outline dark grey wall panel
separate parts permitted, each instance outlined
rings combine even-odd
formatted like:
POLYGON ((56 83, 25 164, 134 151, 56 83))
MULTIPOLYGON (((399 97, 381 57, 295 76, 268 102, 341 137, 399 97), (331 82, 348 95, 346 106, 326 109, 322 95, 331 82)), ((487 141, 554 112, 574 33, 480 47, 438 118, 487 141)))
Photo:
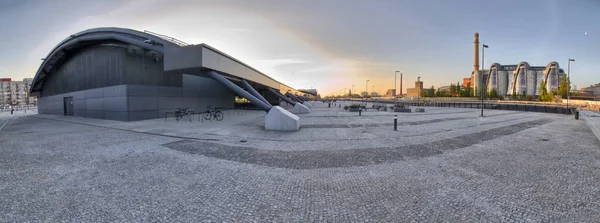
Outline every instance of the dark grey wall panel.
MULTIPOLYGON (((69 96, 73 97, 74 100, 78 100, 85 99, 86 97, 86 92, 84 91, 78 91, 69 93, 68 92, 69 96)), ((58 100, 63 100, 63 97, 60 97, 62 95, 56 95, 59 96, 59 97, 54 97, 58 100)))
POLYGON ((160 86, 157 88, 158 92, 158 96, 161 97, 181 97, 182 95, 182 88, 176 87, 168 87, 160 86))
POLYGON ((127 88, 127 95, 131 97, 132 96, 150 96, 154 97, 158 96, 158 87, 156 86, 133 85, 132 85, 128 85, 127 88))
POLYGON ((90 98, 86 99, 86 110, 103 111, 104 109, 104 98, 90 98))
POLYGON ((177 69, 195 67, 202 67, 202 53, 203 45, 192 45, 181 48, 169 47, 165 47, 165 66, 166 70, 170 70, 177 69))
MULTIPOLYGON (((168 114, 168 118, 173 118, 174 116, 175 115, 171 112, 175 111, 172 109, 161 109, 163 110, 158 110, 158 118, 165 118, 166 112, 168 112, 171 114, 168 114)), ((196 116, 195 118, 197 118, 196 116)))
POLYGON ((128 111, 128 104, 127 102, 128 98, 124 96, 122 97, 107 97, 103 98, 104 106, 104 111, 109 111, 124 112, 128 111))
POLYGON ((130 45, 113 42, 93 45, 83 48, 67 52, 65 61, 52 70, 49 75, 42 88, 41 97, 55 95, 65 93, 105 87, 121 85, 139 85, 168 86, 181 87, 181 74, 173 74, 165 75, 163 71, 163 59, 162 55, 130 45))
POLYGON ((47 79, 42 88, 41 97, 71 92, 122 84, 121 74, 123 69, 120 62, 125 55, 125 48, 121 46, 102 44, 98 44, 82 49, 70 51, 65 55, 68 59, 51 71, 47 79))
POLYGON ((105 119, 103 118, 105 118, 104 114, 106 113, 103 111, 91 110, 87 110, 86 113, 86 118, 105 119))
POLYGON ((139 48, 127 52, 123 62, 124 66, 123 75, 124 84, 133 85, 141 85, 164 86, 181 87, 181 74, 164 74, 163 64, 164 64, 162 55, 156 54, 155 52, 149 51, 139 48))
MULTIPOLYGON (((87 117, 87 110, 74 110, 74 111, 73 115, 77 117, 87 117)), ((61 115, 63 115, 62 113, 61 115)))
POLYGON ((73 109, 76 110, 87 110, 87 102, 86 104, 87 99, 75 99, 74 97, 73 104, 73 109))
POLYGON ((51 96, 43 97, 38 100, 38 112, 41 114, 64 115, 63 98, 66 97, 73 97, 73 116, 102 119, 109 119, 123 121, 128 121, 127 104, 127 96, 113 97, 106 97, 106 95, 114 95, 125 94, 127 86, 121 86, 107 87, 106 89, 100 88, 67 93, 51 96))
POLYGON ((190 106, 189 104, 185 104, 183 103, 183 99, 180 97, 158 97, 158 109, 161 110, 175 110, 179 108, 191 107, 190 106))
POLYGON ((130 112, 137 111, 157 111, 158 109, 158 97, 145 97, 135 96, 133 97, 129 97, 128 100, 129 106, 129 110, 130 112))
POLYGON ((101 88, 96 88, 94 89, 90 89, 85 91, 85 98, 89 98, 87 99, 94 98, 102 98, 103 96, 103 89, 101 88))
POLYGON ((137 121, 141 120, 154 119, 158 118, 158 110, 155 110, 151 111, 130 111, 129 114, 129 120, 132 121, 137 121))
MULTIPOLYGON (((166 111, 172 112, 179 108, 189 107, 190 110, 197 112, 204 112, 207 106, 233 108, 234 100, 234 93, 223 85, 209 78, 189 75, 180 75, 180 81, 183 87, 175 87, 151 85, 123 85, 109 86, 65 93, 42 97, 39 100, 39 110, 41 114, 63 115, 63 97, 74 97, 74 115, 76 116, 100 119, 107 119, 123 121, 132 121, 159 118, 163 118, 166 111), (186 82, 181 82, 184 77, 186 82)), ((106 68, 114 71, 115 67, 119 67, 118 62, 106 59, 106 68)), ((153 84, 158 79, 146 79, 139 83, 153 84)), ((115 76, 109 76, 109 82, 119 79, 115 76)), ((95 79, 89 83, 95 83, 95 79)))
POLYGON ((184 98, 184 104, 192 104, 199 107, 199 109, 205 110, 208 105, 215 107, 225 107, 232 108, 234 104, 234 92, 213 79, 205 77, 183 74, 183 89, 182 93, 184 98))
POLYGON ((196 89, 183 89, 182 92, 182 97, 201 97, 207 94, 204 94, 200 91, 196 89))
POLYGON ((115 120, 120 121, 129 121, 129 113, 127 112, 119 112, 109 111, 105 111, 105 119, 115 120))
POLYGON ((112 86, 103 88, 103 96, 106 97, 122 97, 127 96, 127 86, 125 85, 119 85, 117 86, 112 86))

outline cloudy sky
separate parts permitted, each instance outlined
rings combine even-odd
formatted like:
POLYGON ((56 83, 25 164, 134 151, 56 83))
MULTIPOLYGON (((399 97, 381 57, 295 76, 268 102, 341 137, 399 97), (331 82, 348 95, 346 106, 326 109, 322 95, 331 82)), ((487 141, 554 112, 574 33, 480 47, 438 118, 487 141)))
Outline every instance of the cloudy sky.
POLYGON ((573 83, 580 87, 600 82, 600 0, 514 0, 492 1, 470 0, 288 0, 220 0, 216 1, 194 0, 113 0, 94 1, 65 0, 0 0, 0 77, 22 78, 33 77, 42 60, 57 43, 72 34, 93 27, 122 27, 156 32, 175 37, 187 43, 206 43, 254 67, 270 76, 295 88, 317 88, 324 96, 354 86, 356 91, 365 91, 366 80, 370 80, 368 88, 382 93, 394 87, 394 70, 404 73, 404 92, 420 75, 426 87, 448 85, 469 76, 473 65, 473 32, 479 32, 481 42, 491 46, 486 51, 486 67, 495 62, 502 64, 516 64, 524 60, 535 66, 545 66, 551 61, 558 61, 566 71, 568 58, 576 58, 571 70, 573 83))

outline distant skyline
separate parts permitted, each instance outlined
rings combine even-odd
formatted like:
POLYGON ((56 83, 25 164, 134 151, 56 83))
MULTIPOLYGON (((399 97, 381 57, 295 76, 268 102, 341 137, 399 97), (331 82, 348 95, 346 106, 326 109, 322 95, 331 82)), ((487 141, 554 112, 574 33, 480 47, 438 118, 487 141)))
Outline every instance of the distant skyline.
POLYGON ((151 31, 174 37, 191 44, 206 43, 242 61, 279 81, 298 89, 314 87, 324 96, 355 86, 355 92, 364 92, 366 79, 381 95, 394 87, 394 71, 399 70, 404 75, 403 92, 414 85, 417 77, 421 76, 426 88, 443 86, 462 81, 473 69, 473 32, 480 32, 480 42, 490 46, 485 52, 485 69, 494 62, 506 65, 525 61, 534 66, 544 66, 556 60, 567 73, 567 58, 576 59, 571 68, 573 84, 581 88, 600 82, 600 1, 592 0, 560 1, 556 0, 498 1, 459 0, 455 1, 435 0, 419 1, 383 0, 378 1, 340 0, 275 1, 257 0, 250 1, 234 0, 207 1, 203 0, 116 0, 94 1, 64 0, 49 1, 19 0, 0 0, 0 77, 19 79, 34 76, 41 62, 55 45, 70 35, 86 29, 98 27, 119 27, 151 31))

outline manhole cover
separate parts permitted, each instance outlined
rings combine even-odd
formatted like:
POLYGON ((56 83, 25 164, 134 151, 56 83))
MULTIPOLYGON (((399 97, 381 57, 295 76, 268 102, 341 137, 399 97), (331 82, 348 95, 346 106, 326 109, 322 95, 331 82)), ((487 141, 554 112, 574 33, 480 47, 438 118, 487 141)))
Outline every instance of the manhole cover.
POLYGON ((248 141, 246 140, 240 140, 240 142, 244 143, 248 141))
POLYGON ((541 141, 549 141, 549 139, 541 139, 541 141))

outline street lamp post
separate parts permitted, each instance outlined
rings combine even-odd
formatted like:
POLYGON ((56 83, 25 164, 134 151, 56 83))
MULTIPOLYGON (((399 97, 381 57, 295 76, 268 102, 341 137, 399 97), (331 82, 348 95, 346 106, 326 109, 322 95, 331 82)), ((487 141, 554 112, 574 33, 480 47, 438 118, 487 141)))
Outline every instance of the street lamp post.
POLYGON ((570 63, 576 61, 573 59, 569 58, 568 63, 568 72, 567 76, 568 74, 567 81, 567 110, 569 110, 570 91, 570 63))
POLYGON ((421 89, 422 87, 420 81, 420 75, 418 78, 419 84, 418 82, 419 86, 418 87, 419 91, 417 99, 417 107, 420 106, 421 89))
POLYGON ((483 108, 484 104, 483 103, 485 91, 484 92, 485 87, 484 86, 485 84, 483 80, 484 72, 485 71, 484 66, 484 56, 485 48, 487 48, 490 46, 483 44, 482 53, 482 69, 480 81, 481 95, 481 113, 480 117, 483 117, 483 108))
MULTIPOLYGON (((370 80, 366 80, 366 87, 365 91, 367 94, 368 97, 368 84, 370 80)), ((366 99, 366 96, 365 97, 366 99)))
POLYGON ((352 85, 351 92, 351 99, 353 97, 352 92, 353 94, 354 90, 355 85, 352 85))
POLYGON ((373 85, 372 87, 372 93, 376 92, 375 91, 375 89, 373 85))

